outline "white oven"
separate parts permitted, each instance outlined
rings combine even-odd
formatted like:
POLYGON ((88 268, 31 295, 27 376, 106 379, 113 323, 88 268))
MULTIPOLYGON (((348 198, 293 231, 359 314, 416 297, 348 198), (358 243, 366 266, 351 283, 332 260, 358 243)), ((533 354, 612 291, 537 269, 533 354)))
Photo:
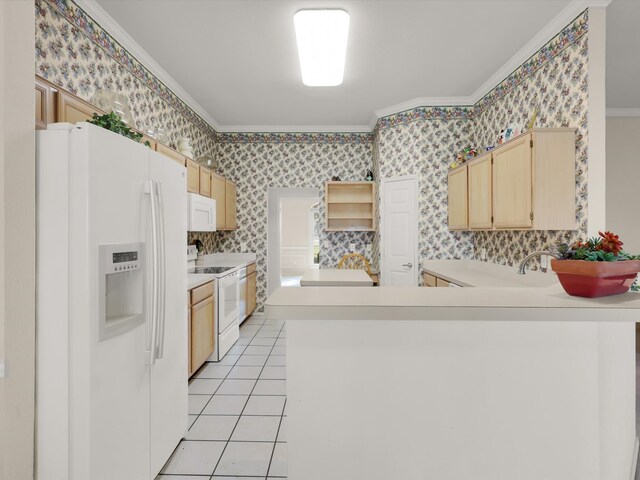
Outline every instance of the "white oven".
POLYGON ((227 275, 223 276, 218 279, 218 356, 220 360, 233 345, 239 337, 239 307, 240 297, 239 272, 236 271, 227 275))

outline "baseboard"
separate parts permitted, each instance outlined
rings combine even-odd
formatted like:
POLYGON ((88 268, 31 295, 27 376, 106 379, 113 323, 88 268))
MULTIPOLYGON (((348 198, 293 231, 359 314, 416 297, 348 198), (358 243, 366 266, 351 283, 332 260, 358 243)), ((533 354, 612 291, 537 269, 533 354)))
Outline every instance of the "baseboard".
POLYGON ((632 465, 630 475, 630 480, 635 480, 636 476, 636 472, 638 464, 638 458, 640 443, 639 444, 639 440, 636 436, 634 447, 634 452, 632 458, 632 465))

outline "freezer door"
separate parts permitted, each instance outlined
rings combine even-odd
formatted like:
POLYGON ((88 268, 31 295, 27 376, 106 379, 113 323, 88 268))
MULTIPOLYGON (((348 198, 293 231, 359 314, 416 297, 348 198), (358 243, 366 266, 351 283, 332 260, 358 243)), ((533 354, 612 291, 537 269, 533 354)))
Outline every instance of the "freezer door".
POLYGON ((151 421, 150 425, 151 443, 151 480, 158 473, 187 430, 188 370, 187 333, 187 306, 186 302, 187 282, 186 268, 187 222, 187 202, 186 169, 175 162, 153 151, 149 151, 150 161, 150 177, 153 184, 157 200, 159 220, 158 227, 159 237, 159 264, 160 280, 157 354, 150 373, 151 421))
MULTIPOLYGON (((125 244, 145 244, 148 201, 143 188, 149 176, 148 148, 119 135, 93 125, 82 123, 71 131, 69 177, 69 245, 59 245, 70 250, 70 337, 70 349, 71 479, 111 480, 115 479, 144 480, 151 478, 149 471, 149 370, 146 348, 148 337, 145 311, 143 323, 110 338, 100 341, 99 324, 100 245, 125 244)), ((148 266, 143 261, 140 267, 144 271, 148 266)), ((136 295, 145 295, 141 288, 136 295)))

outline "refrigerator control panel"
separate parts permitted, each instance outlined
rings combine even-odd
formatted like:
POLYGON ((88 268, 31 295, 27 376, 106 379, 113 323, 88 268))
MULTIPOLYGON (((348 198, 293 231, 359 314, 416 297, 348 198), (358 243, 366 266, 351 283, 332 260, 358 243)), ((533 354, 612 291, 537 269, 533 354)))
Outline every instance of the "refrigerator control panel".
POLYGON ((139 250, 133 250, 131 251, 119 251, 111 253, 111 262, 107 269, 107 273, 111 273, 131 270, 135 270, 139 268, 139 260, 141 256, 139 250))

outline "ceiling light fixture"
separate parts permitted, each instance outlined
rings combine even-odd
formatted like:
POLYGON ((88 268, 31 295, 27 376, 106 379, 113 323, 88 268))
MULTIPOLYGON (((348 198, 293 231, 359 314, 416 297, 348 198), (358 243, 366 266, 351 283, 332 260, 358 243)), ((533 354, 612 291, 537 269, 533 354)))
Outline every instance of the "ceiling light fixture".
POLYGON ((294 16, 294 23, 303 83, 308 86, 336 86, 341 84, 343 80, 350 18, 346 11, 338 9, 299 10, 294 16))

